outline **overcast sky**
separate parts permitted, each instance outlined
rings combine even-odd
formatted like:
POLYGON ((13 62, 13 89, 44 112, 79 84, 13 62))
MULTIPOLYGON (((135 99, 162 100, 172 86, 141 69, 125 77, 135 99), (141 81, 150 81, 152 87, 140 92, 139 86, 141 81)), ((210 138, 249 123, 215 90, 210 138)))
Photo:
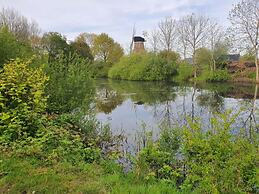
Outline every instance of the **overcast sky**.
POLYGON ((159 20, 166 16, 171 16, 176 19, 184 15, 194 13, 203 14, 215 18, 223 25, 228 25, 228 13, 231 8, 238 0, 0 0, 0 7, 13 8, 17 10, 23 15, 30 19, 37 21, 37 22, 44 32, 47 31, 56 31, 62 33, 70 40, 71 40, 77 35, 82 32, 88 32, 99 33, 103 32, 107 33, 120 43, 125 47, 130 40, 134 23, 136 24, 137 35, 142 35, 143 31, 155 28, 159 20))

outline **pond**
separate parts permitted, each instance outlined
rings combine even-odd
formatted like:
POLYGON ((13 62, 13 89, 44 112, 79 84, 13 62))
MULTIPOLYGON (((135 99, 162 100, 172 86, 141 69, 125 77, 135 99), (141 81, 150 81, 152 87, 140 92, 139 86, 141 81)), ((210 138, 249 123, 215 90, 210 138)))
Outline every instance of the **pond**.
POLYGON ((237 129, 244 128, 251 120, 255 124, 259 119, 256 110, 254 115, 250 121, 249 116, 253 107, 258 107, 259 104, 258 93, 255 100, 255 85, 244 85, 220 83, 221 84, 210 84, 206 83, 198 84, 187 83, 179 84, 160 82, 145 82, 121 81, 101 79, 96 81, 96 118, 103 124, 109 124, 112 130, 116 134, 124 134, 130 142, 135 142, 142 138, 144 132, 151 131, 155 138, 161 129, 161 126, 181 126, 187 123, 187 119, 192 119, 199 118, 205 127, 210 124, 210 119, 218 113, 232 110, 232 114, 240 112, 232 127, 237 129))

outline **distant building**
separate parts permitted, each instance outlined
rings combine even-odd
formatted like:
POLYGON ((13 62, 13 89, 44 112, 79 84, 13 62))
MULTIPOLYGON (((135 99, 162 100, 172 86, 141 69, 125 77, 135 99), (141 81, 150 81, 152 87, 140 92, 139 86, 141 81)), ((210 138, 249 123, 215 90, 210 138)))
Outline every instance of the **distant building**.
POLYGON ((228 62, 238 62, 240 59, 240 54, 230 54, 228 55, 223 55, 223 59, 228 62))
MULTIPOLYGON (((239 62, 240 58, 240 54, 227 54, 229 55, 224 55, 220 56, 220 60, 223 61, 227 62, 228 63, 239 62)), ((193 59, 191 58, 186 58, 185 60, 187 63, 192 65, 193 63, 193 59)))
POLYGON ((135 36, 133 39, 134 44, 133 51, 135 53, 140 53, 145 52, 145 48, 144 44, 145 40, 144 38, 139 36, 135 36))

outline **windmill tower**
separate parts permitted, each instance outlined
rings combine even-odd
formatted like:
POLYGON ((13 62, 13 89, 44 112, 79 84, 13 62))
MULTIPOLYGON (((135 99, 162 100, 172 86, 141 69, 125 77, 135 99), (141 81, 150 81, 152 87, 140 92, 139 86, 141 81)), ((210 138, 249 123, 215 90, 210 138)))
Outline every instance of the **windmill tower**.
POLYGON ((145 40, 143 37, 139 36, 134 36, 133 40, 134 44, 133 53, 141 53, 145 52, 145 48, 144 44, 145 40))
POLYGON ((145 52, 145 48, 144 44, 145 40, 143 37, 139 36, 135 36, 136 32, 136 29, 135 24, 134 24, 132 32, 132 38, 130 46, 130 54, 135 53, 141 53, 145 52))

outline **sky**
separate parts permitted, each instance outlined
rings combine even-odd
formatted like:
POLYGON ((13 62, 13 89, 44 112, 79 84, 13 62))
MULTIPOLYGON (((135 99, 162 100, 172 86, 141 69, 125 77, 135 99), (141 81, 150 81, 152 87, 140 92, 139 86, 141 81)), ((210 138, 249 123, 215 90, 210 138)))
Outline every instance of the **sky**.
POLYGON ((66 36, 68 40, 73 40, 76 36, 82 32, 97 33, 106 32, 117 41, 125 48, 131 40, 133 26, 135 23, 137 35, 142 35, 143 31, 147 31, 153 29, 157 26, 157 23, 165 17, 170 16, 177 19, 187 14, 195 13, 202 14, 215 19, 222 25, 225 26, 229 25, 227 17, 232 5, 237 3, 240 0, 0 0, 0 8, 13 8, 29 19, 37 22, 41 28, 43 32, 56 31, 66 36))

